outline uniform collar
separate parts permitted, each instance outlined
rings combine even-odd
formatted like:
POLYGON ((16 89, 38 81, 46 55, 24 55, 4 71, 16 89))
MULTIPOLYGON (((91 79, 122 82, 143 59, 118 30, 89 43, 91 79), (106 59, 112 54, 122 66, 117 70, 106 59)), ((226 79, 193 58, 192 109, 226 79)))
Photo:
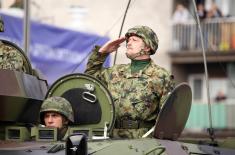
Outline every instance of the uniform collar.
POLYGON ((150 68, 154 67, 154 63, 153 60, 150 60, 150 63, 142 69, 135 73, 131 73, 131 64, 129 64, 124 67, 120 69, 120 72, 124 72, 125 73, 125 77, 128 78, 136 77, 140 77, 144 74, 149 76, 152 75, 152 72, 150 68))

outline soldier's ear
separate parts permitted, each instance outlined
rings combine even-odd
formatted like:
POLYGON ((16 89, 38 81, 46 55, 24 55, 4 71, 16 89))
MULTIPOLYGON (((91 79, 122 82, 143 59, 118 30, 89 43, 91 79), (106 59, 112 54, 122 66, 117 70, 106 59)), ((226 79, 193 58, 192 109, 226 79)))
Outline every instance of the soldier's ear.
POLYGON ((145 45, 144 50, 144 51, 149 52, 151 51, 151 48, 145 45))
POLYGON ((62 124, 63 122, 63 125, 68 125, 69 124, 69 120, 66 118, 64 116, 62 122, 63 120, 62 124))

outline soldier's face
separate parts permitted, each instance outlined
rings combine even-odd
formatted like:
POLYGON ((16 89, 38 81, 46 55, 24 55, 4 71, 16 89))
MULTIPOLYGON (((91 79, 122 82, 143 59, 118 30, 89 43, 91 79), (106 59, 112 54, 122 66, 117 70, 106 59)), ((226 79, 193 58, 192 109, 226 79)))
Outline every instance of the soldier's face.
POLYGON ((144 42, 143 41, 140 37, 134 36, 132 36, 128 38, 127 45, 127 53, 128 55, 132 55, 138 53, 142 50, 144 50, 145 46, 144 42))
MULTIPOLYGON (((132 36, 128 38, 127 43, 127 49, 126 54, 131 57, 132 56, 134 56, 142 50, 146 52, 150 51, 150 48, 146 46, 143 40, 139 37, 135 36, 132 36)), ((141 56, 135 57, 135 59, 140 59, 142 58, 142 54, 141 56)))
POLYGON ((44 116, 44 120, 45 124, 46 127, 50 127, 61 128, 63 125, 63 116, 60 114, 56 112, 46 112, 44 116))

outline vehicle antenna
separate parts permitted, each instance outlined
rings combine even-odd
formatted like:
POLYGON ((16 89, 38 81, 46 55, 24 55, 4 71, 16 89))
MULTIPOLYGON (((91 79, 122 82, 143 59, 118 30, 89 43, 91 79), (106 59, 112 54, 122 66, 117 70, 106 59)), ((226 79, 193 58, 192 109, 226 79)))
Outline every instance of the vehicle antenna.
POLYGON ((200 22, 199 17, 197 12, 197 8, 196 5, 195 0, 192 0, 193 2, 196 18, 197 25, 199 30, 200 35, 200 39, 201 43, 203 56, 203 60, 205 72, 206 83, 207 97, 208 107, 209 117, 209 121, 210 127, 208 129, 209 134, 212 141, 213 143, 215 139, 215 138, 213 126, 212 119, 211 106, 210 99, 209 84, 208 75, 207 64, 205 50, 203 38, 200 22))
MULTIPOLYGON (((121 27, 119 33, 119 37, 118 38, 122 37, 121 36, 122 31, 125 20, 127 13, 128 10, 131 2, 131 0, 129 0, 126 8, 124 16, 122 22, 121 27)), ((117 49, 114 56, 113 66, 114 64, 115 66, 117 55, 117 49)))

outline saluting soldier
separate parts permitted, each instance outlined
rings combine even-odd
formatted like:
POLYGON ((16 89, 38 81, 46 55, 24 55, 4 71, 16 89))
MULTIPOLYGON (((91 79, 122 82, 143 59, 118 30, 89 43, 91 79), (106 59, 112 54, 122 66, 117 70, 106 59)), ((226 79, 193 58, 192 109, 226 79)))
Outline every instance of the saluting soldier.
POLYGON ((154 55, 158 47, 158 38, 155 32, 150 28, 146 26, 136 26, 128 30, 124 37, 108 42, 103 47, 95 46, 89 59, 85 73, 92 75, 101 80, 107 87, 110 91, 115 104, 116 120, 114 129, 111 135, 115 138, 139 138, 149 130, 154 124, 160 110, 168 94, 174 87, 174 83, 173 76, 165 69, 155 64, 149 55, 154 55), (103 64, 109 53, 116 51, 124 40, 126 43, 126 56, 130 59, 132 63, 115 65, 109 68, 104 68, 103 64))

